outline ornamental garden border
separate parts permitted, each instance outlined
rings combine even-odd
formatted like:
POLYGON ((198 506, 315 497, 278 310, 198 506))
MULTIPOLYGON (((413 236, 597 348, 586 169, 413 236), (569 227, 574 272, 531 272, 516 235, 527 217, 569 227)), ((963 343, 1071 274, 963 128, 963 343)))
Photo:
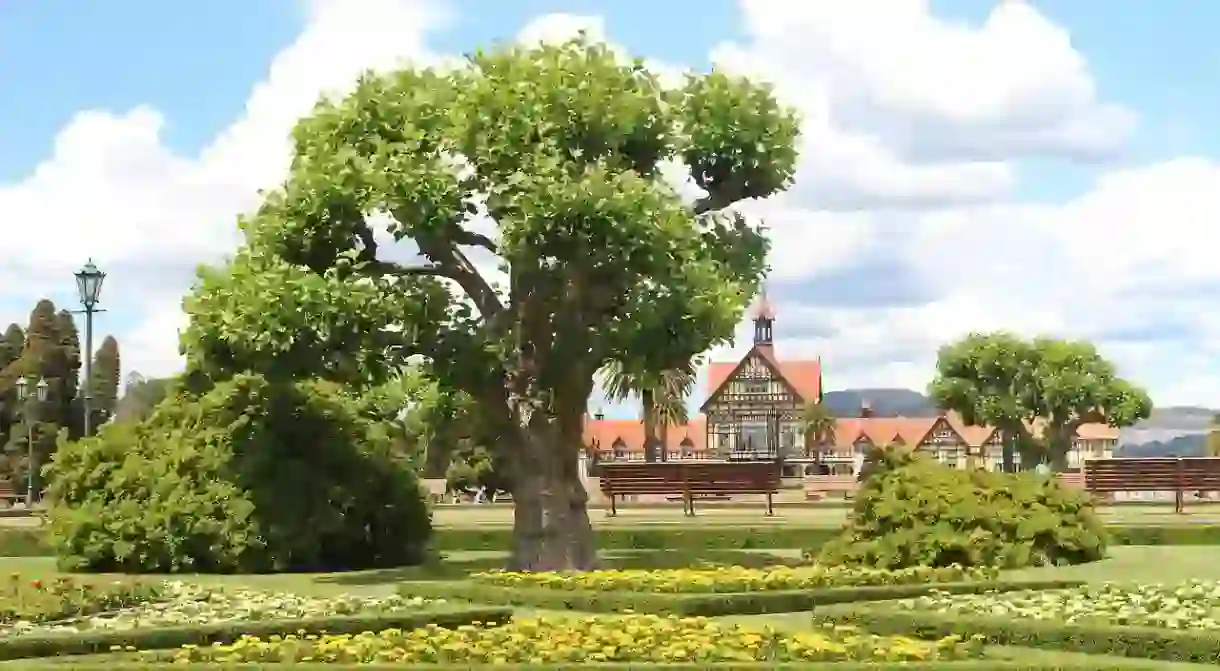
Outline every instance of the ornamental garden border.
POLYGON ((522 588, 480 584, 473 581, 438 581, 401 583, 398 589, 403 596, 446 599, 481 604, 517 606, 549 610, 565 610, 606 613, 630 612, 663 615, 710 616, 799 612, 821 605, 918 597, 938 591, 958 594, 1026 590, 1062 589, 1081 586, 1084 582, 1071 580, 1011 581, 1000 580, 947 583, 931 583, 723 593, 658 593, 611 591, 582 591, 540 587, 522 588))
MULTIPOLYGON (((1012 660, 990 659, 934 662, 874 662, 746 663, 656 664, 622 663, 589 664, 499 665, 491 666, 460 664, 415 665, 407 668, 400 664, 261 663, 247 664, 194 663, 95 661, 72 664, 69 668, 82 671, 229 671, 236 668, 256 670, 311 671, 362 671, 413 668, 418 670, 429 669, 437 671, 568 671, 576 668, 603 671, 638 671, 642 669, 656 669, 660 671, 1115 671, 1180 671, 1180 665, 1150 660, 1081 658, 1068 661, 1042 660, 1012 660)), ((63 661, 25 662, 21 667, 28 671, 58 671, 65 668, 63 661)))
MULTIPOLYGON (((144 650, 167 650, 189 645, 208 645, 214 643, 231 643, 246 635, 263 637, 301 633, 353 634, 371 630, 400 629, 415 629, 431 624, 449 628, 480 622, 507 622, 513 614, 510 608, 467 606, 416 610, 364 615, 254 621, 237 621, 220 623, 116 630, 95 630, 0 638, 0 661, 58 657, 60 661, 55 668, 65 668, 64 656, 95 655, 129 647, 144 650)), ((24 661, 20 668, 30 668, 24 661)))
POLYGON ((880 604, 863 604, 853 608, 829 609, 822 614, 814 607, 813 618, 815 625, 823 623, 848 624, 877 635, 900 635, 918 638, 935 638, 952 635, 967 637, 981 635, 989 645, 1008 645, 1155 660, 1166 662, 1183 662, 1215 665, 1220 662, 1220 633, 1139 626, 1074 624, 1049 620, 1021 620, 1004 617, 990 617, 973 614, 945 614, 928 611, 900 610, 880 604))

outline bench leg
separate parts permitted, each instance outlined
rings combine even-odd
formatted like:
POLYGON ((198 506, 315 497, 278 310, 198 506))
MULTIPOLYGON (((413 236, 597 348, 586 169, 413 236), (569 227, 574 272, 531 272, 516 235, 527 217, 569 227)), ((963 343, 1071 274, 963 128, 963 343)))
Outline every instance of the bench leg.
POLYGON ((774 516, 773 497, 771 492, 766 493, 766 516, 774 516))
POLYGON ((687 508, 687 512, 688 516, 695 517, 695 510, 693 494, 690 492, 686 493, 687 508))
POLYGON ((616 501, 616 495, 610 492, 609 496, 610 506, 610 510, 608 516, 612 517, 617 516, 616 501))

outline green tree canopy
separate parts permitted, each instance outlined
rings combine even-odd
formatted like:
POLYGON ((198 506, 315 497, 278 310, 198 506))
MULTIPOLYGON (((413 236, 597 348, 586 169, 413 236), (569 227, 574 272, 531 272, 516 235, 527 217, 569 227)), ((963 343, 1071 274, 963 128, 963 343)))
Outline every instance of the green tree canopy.
POLYGON ((1005 465, 1011 462, 1011 445, 1022 447, 1022 466, 1029 469, 1047 457, 1053 470, 1064 471, 1075 432, 1082 424, 1101 423, 1116 427, 1127 427, 1150 415, 1152 405, 1146 391, 1119 377, 1112 363, 1103 358, 1092 343, 1043 337, 1027 340, 1006 332, 971 334, 959 341, 942 347, 938 354, 937 373, 928 390, 938 406, 959 412, 967 423, 993 425, 1005 433, 1005 465), (1041 427, 1041 441, 1030 435, 1030 427, 1041 427))
POLYGON ((344 99, 323 101, 296 127, 290 176, 243 225, 247 242, 227 267, 206 272, 185 306, 192 319, 183 340, 192 376, 216 379, 244 369, 274 376, 317 376, 364 386, 383 380, 412 355, 421 355, 434 378, 475 398, 511 468, 516 514, 513 568, 584 568, 596 560, 577 464, 582 421, 595 373, 611 360, 630 357, 632 371, 660 367, 728 339, 765 271, 766 236, 727 209, 738 201, 769 196, 788 185, 795 167, 797 123, 765 87, 726 74, 692 75, 671 89, 640 64, 622 62, 606 46, 579 39, 557 46, 509 47, 473 54, 463 67, 365 75, 344 99), (693 205, 685 203, 658 170, 667 159, 681 163, 706 195, 693 205), (374 231, 381 224, 402 249, 395 255, 374 231), (489 272, 492 265, 504 272, 501 283, 489 272), (399 263, 417 251, 420 262, 399 263))

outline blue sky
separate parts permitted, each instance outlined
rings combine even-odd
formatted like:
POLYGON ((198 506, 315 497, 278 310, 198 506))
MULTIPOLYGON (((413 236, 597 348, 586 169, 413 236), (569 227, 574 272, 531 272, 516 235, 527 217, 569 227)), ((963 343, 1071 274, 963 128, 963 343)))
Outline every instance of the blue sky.
MULTIPOLYGON (((1042 18, 1067 32, 1086 69, 1090 97, 1128 111, 1138 122, 1132 133, 1108 149, 1105 160, 1073 160, 1069 150, 1016 148, 1000 159, 1013 176, 1012 188, 969 198, 937 192, 912 215, 901 202, 913 194, 863 191, 849 199, 881 243, 833 242, 857 224, 833 224, 846 214, 814 198, 839 184, 814 171, 800 172, 790 200, 774 218, 789 223, 788 234, 805 236, 836 249, 833 267, 785 271, 775 280, 781 309, 787 304, 793 354, 836 356, 826 375, 831 388, 863 384, 918 385, 940 332, 911 334, 911 343, 885 343, 860 354, 847 349, 861 324, 895 319, 904 324, 933 319, 935 305, 994 307, 1012 296, 948 290, 907 254, 916 247, 933 244, 950 218, 984 222, 951 238, 983 241, 948 258, 977 255, 978 245, 995 245, 991 223, 1032 217, 1076 227, 1078 218, 1109 209, 1110 191, 1078 207, 1068 207, 1108 175, 1134 171, 1166 193, 1179 184, 1206 185, 1220 142, 1210 128, 1220 112, 1220 51, 1209 27, 1220 23, 1220 4, 1125 0, 1119 10, 1076 0, 1030 2, 1042 18), (1182 157, 1202 157, 1202 163, 1181 166, 1182 157), (829 220, 827 230, 798 222, 829 220), (1161 164, 1178 166, 1151 174, 1161 164), (913 314, 911 306, 933 306, 913 314)), ((271 61, 310 26, 304 0, 221 0, 188 4, 123 0, 95 3, 43 0, 0 4, 0 198, 20 191, 39 167, 52 160, 57 138, 83 110, 96 110, 120 117, 139 107, 157 111, 164 121, 156 140, 169 155, 189 164, 245 114, 252 90, 267 78, 271 61)), ((749 16, 788 13, 794 5, 718 1, 456 0, 444 6, 450 22, 423 38, 432 53, 453 54, 512 39, 530 22, 554 12, 602 18, 609 38, 630 52, 668 64, 706 69, 714 46, 732 41, 783 66, 782 44, 800 44, 801 35, 767 39, 751 34, 749 16)), ((1210 323, 1115 323, 1114 310, 1081 307, 1078 297, 1047 289, 1049 317, 1039 300, 961 320, 956 330, 987 327, 1038 328, 1114 339, 1110 352, 1128 372, 1174 402, 1220 403, 1220 387, 1198 378, 1185 383, 1174 370, 1196 370, 1219 356, 1203 344, 1210 323), (1170 341, 1175 363, 1151 364, 1158 354, 1140 343, 1170 341)), ((134 256, 113 261, 127 279, 117 280, 104 328, 146 342, 152 310, 172 309, 173 301, 139 293, 145 284, 171 285, 178 295, 189 281, 189 265, 135 261, 134 256)), ((30 266, 28 253, 0 248, 0 277, 11 285, 0 290, 0 321, 24 321, 27 310, 43 294, 65 303, 71 296, 70 276, 13 284, 10 273, 30 266)), ((894 128, 944 128, 948 121, 885 106, 885 101, 855 100, 843 106, 878 125, 851 131, 883 138, 894 128)), ((1065 254, 1063 271, 1085 261, 1069 248, 1085 241, 1136 236, 1142 220, 1116 228, 1039 232, 1040 259, 1065 254)), ((941 24, 963 23, 978 30, 996 5, 982 0, 934 0, 931 15, 941 24)), ((1212 279, 1195 273, 1178 284, 1122 286, 1122 296, 1156 296, 1164 314, 1164 292, 1187 301, 1212 279)), ((1118 252, 1135 259, 1124 278, 1151 268, 1146 243, 1118 252)), ((77 224, 84 239, 108 234, 110 214, 77 224)), ((91 248, 82 243, 63 267, 78 266, 91 248)), ((162 357, 142 362, 158 374, 173 366, 162 357)), ((954 168, 970 169, 971 156, 950 156, 954 168)), ((37 198, 73 199, 47 186, 37 198)), ((1022 284, 1045 260, 1012 277, 1022 284)), ((114 148, 113 162, 97 170, 125 170, 114 148)), ((950 90, 958 80, 950 72, 938 85, 950 90)), ((883 2, 874 6, 878 23, 888 18, 883 2)), ((1018 114, 1004 132, 1021 133, 1018 114)), ((194 262, 215 260, 211 248, 194 262)), ((839 125, 851 127, 851 114, 844 112, 839 125)), ((786 321, 780 313, 781 346, 786 321)), ((814 158, 821 144, 805 149, 814 158)))
MULTIPOLYGON (((304 17, 297 0, 215 0, 190 7, 150 0, 109 0, 105 3, 42 0, 38 2, 6 3, 0 10, 0 100, 13 101, 0 107, 0 180, 20 179, 46 157, 56 134, 78 110, 93 108, 123 110, 143 103, 160 109, 169 120, 164 141, 176 151, 192 155, 240 113, 252 86, 262 78, 272 57, 300 32, 304 17)), ((1220 149, 1220 139, 1205 132, 1209 120, 1220 117, 1220 52, 1208 27, 1220 23, 1220 5, 1186 1, 1124 0, 1121 11, 1098 11, 1096 4, 1064 0, 1034 2, 1040 11, 1069 27, 1078 49, 1087 54, 1099 86, 1111 96, 1137 108, 1148 122, 1131 150, 1132 158, 1158 158, 1184 152, 1213 154, 1220 149)), ((735 3, 724 0, 617 0, 516 0, 502 3, 462 0, 453 3, 453 27, 434 43, 446 52, 459 52, 509 39, 533 17, 556 12, 605 16, 609 35, 635 53, 647 54, 668 62, 706 66, 709 49, 719 41, 740 37, 735 3)), ((991 3, 981 0, 938 0, 932 5, 942 17, 977 23, 985 19, 991 3)), ((1026 183, 1033 196, 1060 197, 1088 179, 1088 171, 1064 170, 1072 175, 1026 183)))

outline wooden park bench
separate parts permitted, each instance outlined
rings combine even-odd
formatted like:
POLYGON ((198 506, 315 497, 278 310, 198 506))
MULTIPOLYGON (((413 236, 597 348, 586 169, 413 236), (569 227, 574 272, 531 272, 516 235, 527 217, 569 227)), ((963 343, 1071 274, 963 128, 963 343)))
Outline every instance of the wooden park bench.
POLYGON ((3 502, 7 508, 13 507, 16 502, 23 500, 24 497, 16 492, 12 482, 0 480, 0 502, 3 502))
POLYGON ((1117 458, 1088 460, 1084 466, 1084 484, 1087 491, 1096 494, 1111 494, 1117 492, 1152 492, 1165 491, 1174 493, 1175 513, 1184 512, 1186 492, 1220 492, 1220 457, 1166 457, 1162 458, 1117 458))
POLYGON ((805 477, 804 486, 806 500, 820 500, 832 493, 841 494, 845 498, 854 493, 859 486, 856 475, 814 475, 805 477))
POLYGON ((781 484, 780 465, 776 462, 728 462, 699 460, 686 462, 631 462, 625 463, 605 462, 601 463, 600 486, 610 503, 610 516, 617 515, 616 498, 628 495, 681 495, 684 505, 684 513, 691 516, 695 514, 694 500, 706 496, 718 497, 739 494, 762 494, 766 496, 766 515, 774 515, 773 495, 779 492, 781 484))

